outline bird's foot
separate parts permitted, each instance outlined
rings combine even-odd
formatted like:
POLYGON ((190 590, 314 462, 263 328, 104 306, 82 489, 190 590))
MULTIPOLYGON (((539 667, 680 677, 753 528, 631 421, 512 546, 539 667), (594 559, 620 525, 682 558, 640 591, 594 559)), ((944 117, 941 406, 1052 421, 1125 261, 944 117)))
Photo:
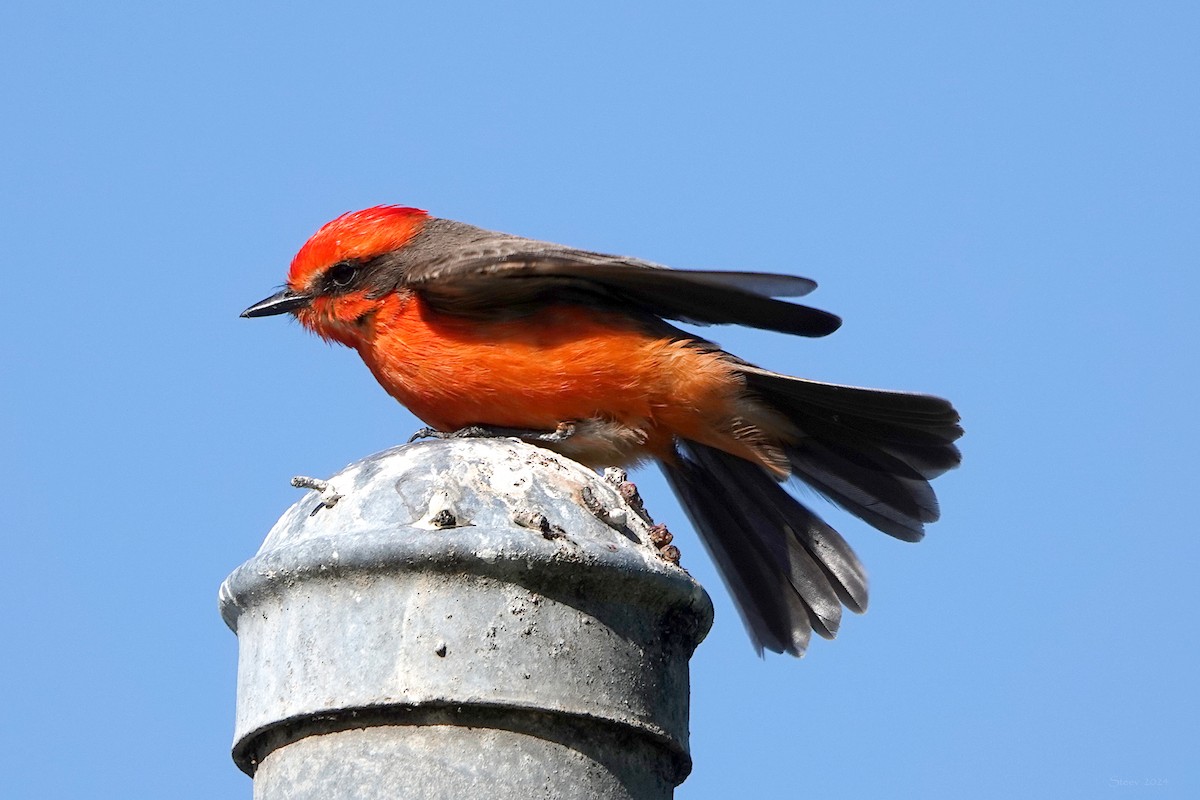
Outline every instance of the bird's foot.
POLYGON ((440 431, 430 427, 421 428, 410 437, 409 444, 423 438, 433 438, 443 440, 469 438, 517 438, 534 442, 557 443, 571 438, 577 432, 574 423, 564 422, 558 424, 554 431, 546 431, 527 429, 477 425, 468 426, 452 432, 440 431))
POLYGON ((427 426, 415 431, 408 440, 410 444, 420 439, 431 438, 441 440, 464 438, 483 438, 496 435, 481 426, 470 426, 454 431, 446 432, 427 426))

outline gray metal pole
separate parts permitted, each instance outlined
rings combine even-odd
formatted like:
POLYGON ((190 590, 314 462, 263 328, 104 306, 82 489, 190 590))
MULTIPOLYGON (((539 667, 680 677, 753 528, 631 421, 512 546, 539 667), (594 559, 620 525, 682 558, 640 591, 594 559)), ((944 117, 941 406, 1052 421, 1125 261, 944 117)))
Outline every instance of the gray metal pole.
POLYGON ((332 478, 323 495, 312 491, 280 517, 256 556, 229 575, 219 593, 222 616, 240 639, 234 761, 252 777, 256 800, 341 800, 345 798, 669 798, 688 773, 688 659, 711 625, 712 605, 700 585, 659 555, 646 524, 612 482, 546 451, 511 440, 455 440, 398 447, 357 462, 332 478))

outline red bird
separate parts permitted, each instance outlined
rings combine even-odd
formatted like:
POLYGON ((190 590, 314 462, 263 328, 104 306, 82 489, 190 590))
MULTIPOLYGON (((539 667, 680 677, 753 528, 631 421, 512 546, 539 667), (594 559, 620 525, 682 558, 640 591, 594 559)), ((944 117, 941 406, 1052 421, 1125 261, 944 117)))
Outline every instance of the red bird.
POLYGON ((806 278, 759 273, 673 270, 636 259, 601 254, 489 231, 406 207, 382 206, 343 215, 322 227, 294 256, 285 289, 245 310, 244 318, 289 313, 321 337, 355 348, 385 390, 429 425, 446 432, 477 426, 508 429, 593 468, 657 460, 721 569, 757 649, 801 655, 812 631, 831 639, 838 629, 843 605, 859 613, 867 606, 866 576, 858 560, 841 536, 779 485, 790 476, 887 534, 914 542, 940 514, 929 480, 958 465, 959 416, 948 401, 935 397, 814 382, 760 369, 667 322, 737 324, 811 337, 830 335, 842 322, 827 312, 775 299, 805 295, 817 285, 806 278))

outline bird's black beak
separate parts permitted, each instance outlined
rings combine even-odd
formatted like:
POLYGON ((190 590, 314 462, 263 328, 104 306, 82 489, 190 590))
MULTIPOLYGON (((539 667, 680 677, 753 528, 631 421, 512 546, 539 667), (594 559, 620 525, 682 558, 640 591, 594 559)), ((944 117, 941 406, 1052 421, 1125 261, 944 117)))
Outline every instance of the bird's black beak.
POLYGON ((286 288, 277 293, 254 304, 242 312, 240 316, 244 318, 250 318, 268 316, 291 312, 308 305, 313 300, 310 296, 298 293, 286 288))

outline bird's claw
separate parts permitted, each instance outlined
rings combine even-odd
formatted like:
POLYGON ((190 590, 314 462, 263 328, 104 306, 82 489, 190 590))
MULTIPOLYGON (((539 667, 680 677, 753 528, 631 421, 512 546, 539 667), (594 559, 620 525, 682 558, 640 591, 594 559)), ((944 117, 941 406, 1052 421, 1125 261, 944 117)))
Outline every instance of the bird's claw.
POLYGON ((446 433, 427 426, 421 428, 413 433, 410 437, 407 443, 410 444, 420 439, 431 438, 443 439, 449 437, 446 433))

